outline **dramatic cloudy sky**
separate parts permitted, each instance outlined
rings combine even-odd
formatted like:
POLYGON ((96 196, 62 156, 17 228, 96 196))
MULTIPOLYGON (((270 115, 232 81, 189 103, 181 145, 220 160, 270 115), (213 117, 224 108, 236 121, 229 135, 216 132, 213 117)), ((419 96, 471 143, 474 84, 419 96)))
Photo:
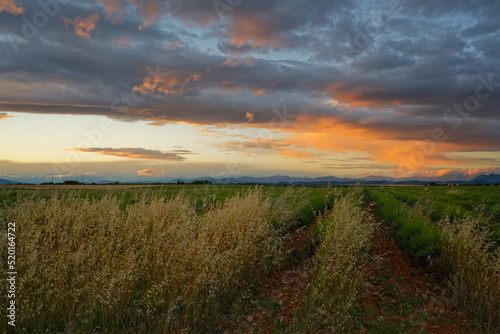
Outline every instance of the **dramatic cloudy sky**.
POLYGON ((427 177, 447 175, 471 177, 480 173, 500 172, 500 0, 448 0, 340 1, 302 0, 277 1, 261 0, 78 0, 0 0, 0 178, 41 181, 50 179, 117 180, 165 179, 185 176, 300 175, 427 177))

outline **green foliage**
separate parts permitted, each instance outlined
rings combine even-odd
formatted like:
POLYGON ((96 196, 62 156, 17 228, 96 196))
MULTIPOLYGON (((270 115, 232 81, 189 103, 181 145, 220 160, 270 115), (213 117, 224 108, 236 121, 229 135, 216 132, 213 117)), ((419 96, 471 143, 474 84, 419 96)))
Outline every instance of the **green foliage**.
POLYGON ((429 222, 429 216, 432 211, 424 212, 421 207, 428 207, 429 203, 421 203, 424 199, 417 200, 412 206, 401 202, 396 198, 390 194, 378 189, 368 188, 369 197, 377 203, 376 208, 379 216, 393 227, 391 231, 392 236, 396 241, 410 256, 426 260, 430 257, 438 255, 440 251, 441 244, 441 240, 439 228, 435 225, 429 222))
POLYGON ((79 181, 71 180, 67 180, 62 183, 65 185, 80 185, 81 183, 79 181))
POLYGON ((196 185, 209 185, 214 184, 211 181, 207 180, 196 180, 192 182, 191 183, 191 184, 196 185))
POLYGON ((494 231, 497 244, 500 246, 500 192, 496 187, 458 186, 427 187, 413 186, 406 186, 402 187, 386 187, 382 188, 383 192, 391 194, 397 199, 411 205, 418 201, 424 193, 431 200, 434 210, 431 217, 434 222, 438 222, 444 217, 449 217, 451 221, 457 220, 469 215, 475 218, 479 218, 479 216, 487 217, 484 224, 489 226, 494 231))

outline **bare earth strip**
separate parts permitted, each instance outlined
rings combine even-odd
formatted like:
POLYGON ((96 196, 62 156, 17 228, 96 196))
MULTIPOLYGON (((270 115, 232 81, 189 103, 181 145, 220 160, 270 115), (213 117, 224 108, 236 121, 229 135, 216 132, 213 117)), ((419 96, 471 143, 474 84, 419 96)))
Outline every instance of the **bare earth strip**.
POLYGON ((311 235, 316 223, 313 223, 296 231, 289 238, 284 248, 284 256, 291 263, 280 269, 276 270, 259 285, 259 295, 247 304, 240 306, 235 318, 227 319, 227 323, 221 324, 220 329, 225 333, 273 333, 286 331, 297 322, 297 311, 300 306, 305 290, 309 282, 309 274, 312 268, 313 247, 310 247, 311 235))

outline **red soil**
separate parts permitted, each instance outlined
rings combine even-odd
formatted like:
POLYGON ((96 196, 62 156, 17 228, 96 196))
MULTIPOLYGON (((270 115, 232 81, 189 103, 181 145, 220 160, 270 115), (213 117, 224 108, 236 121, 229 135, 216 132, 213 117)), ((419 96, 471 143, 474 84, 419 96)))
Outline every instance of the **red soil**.
POLYGON ((273 330, 285 330, 289 328, 291 324, 295 323, 298 309, 309 281, 309 273, 312 267, 310 256, 302 252, 304 246, 311 238, 311 234, 314 228, 315 224, 310 224, 309 226, 299 229, 292 234, 286 243, 283 253, 285 258, 289 257, 290 252, 293 251, 297 254, 297 258, 304 258, 300 263, 288 265, 274 272, 260 284, 260 293, 258 297, 248 305, 243 305, 239 311, 239 315, 234 319, 230 319, 229 325, 223 325, 225 333, 273 333, 273 330))

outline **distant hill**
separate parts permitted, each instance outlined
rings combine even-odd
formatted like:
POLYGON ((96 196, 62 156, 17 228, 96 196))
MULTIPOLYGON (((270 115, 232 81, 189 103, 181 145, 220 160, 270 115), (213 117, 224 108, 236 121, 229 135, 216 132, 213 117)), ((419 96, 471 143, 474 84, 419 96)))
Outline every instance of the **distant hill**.
POLYGON ((0 179, 0 185, 13 184, 19 184, 20 182, 13 181, 5 179, 0 179))
POLYGON ((500 174, 492 174, 486 175, 482 174, 469 181, 469 183, 482 183, 489 184, 500 183, 500 174))

